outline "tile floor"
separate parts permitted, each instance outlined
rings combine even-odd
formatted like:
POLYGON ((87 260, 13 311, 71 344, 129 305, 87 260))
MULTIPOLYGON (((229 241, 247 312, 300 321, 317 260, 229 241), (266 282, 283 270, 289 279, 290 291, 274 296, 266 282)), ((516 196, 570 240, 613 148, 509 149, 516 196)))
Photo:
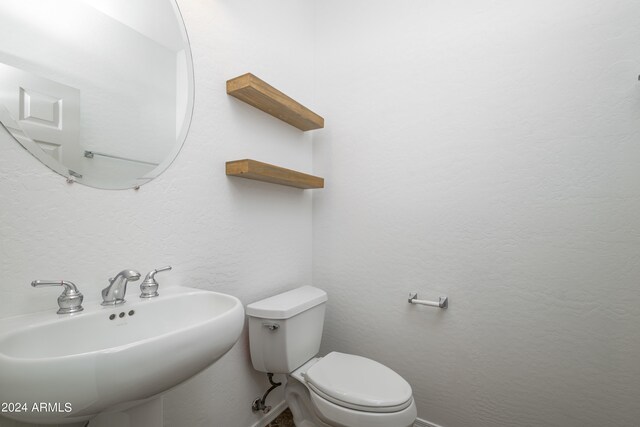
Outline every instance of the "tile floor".
POLYGON ((279 415, 276 419, 266 426, 264 427, 295 427, 293 420, 292 415, 288 407, 283 413, 279 415))

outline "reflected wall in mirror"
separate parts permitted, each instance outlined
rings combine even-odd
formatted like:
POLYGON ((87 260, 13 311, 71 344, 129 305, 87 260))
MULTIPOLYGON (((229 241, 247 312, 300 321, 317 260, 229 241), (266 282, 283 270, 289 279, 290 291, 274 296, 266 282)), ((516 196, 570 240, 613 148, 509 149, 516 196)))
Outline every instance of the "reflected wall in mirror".
POLYGON ((61 175, 92 187, 111 189, 132 188, 146 183, 164 171, 177 155, 185 139, 191 119, 194 93, 193 68, 186 30, 175 0, 1 0, 0 5, 0 121, 16 140, 44 164, 61 175))

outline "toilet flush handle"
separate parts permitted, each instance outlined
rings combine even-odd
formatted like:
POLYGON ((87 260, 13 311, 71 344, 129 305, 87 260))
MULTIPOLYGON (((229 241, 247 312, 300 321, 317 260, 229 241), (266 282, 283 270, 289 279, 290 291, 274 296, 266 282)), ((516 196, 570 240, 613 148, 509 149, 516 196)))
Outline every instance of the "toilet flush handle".
POLYGON ((267 328, 271 331, 274 331, 280 328, 280 325, 276 323, 263 323, 262 325, 267 328))

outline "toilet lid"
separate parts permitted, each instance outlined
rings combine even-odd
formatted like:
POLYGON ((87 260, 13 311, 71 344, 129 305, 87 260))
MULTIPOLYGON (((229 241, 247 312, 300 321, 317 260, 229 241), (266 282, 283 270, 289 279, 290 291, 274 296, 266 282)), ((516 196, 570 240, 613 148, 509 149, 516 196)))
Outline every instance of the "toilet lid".
POLYGON ((393 412, 401 410, 411 404, 412 390, 407 381, 391 369, 373 360, 354 355, 332 352, 325 356, 306 371, 305 379, 311 388, 322 396, 340 405, 355 409, 376 412, 393 412))

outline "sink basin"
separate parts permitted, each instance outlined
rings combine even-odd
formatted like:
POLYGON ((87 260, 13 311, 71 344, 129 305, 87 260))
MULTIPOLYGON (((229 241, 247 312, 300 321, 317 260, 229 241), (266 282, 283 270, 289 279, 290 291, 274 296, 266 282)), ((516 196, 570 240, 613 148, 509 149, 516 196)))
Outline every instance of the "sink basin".
POLYGON ((240 336, 244 322, 244 311, 241 302, 233 296, 185 287, 164 288, 159 297, 144 300, 131 295, 125 304, 103 308, 98 302, 85 303, 85 310, 71 315, 57 315, 54 311, 21 316, 0 320, 0 402, 11 402, 15 405, 1 415, 21 421, 36 423, 68 423, 87 420, 104 411, 123 410, 162 393, 205 369, 230 350, 240 336))

